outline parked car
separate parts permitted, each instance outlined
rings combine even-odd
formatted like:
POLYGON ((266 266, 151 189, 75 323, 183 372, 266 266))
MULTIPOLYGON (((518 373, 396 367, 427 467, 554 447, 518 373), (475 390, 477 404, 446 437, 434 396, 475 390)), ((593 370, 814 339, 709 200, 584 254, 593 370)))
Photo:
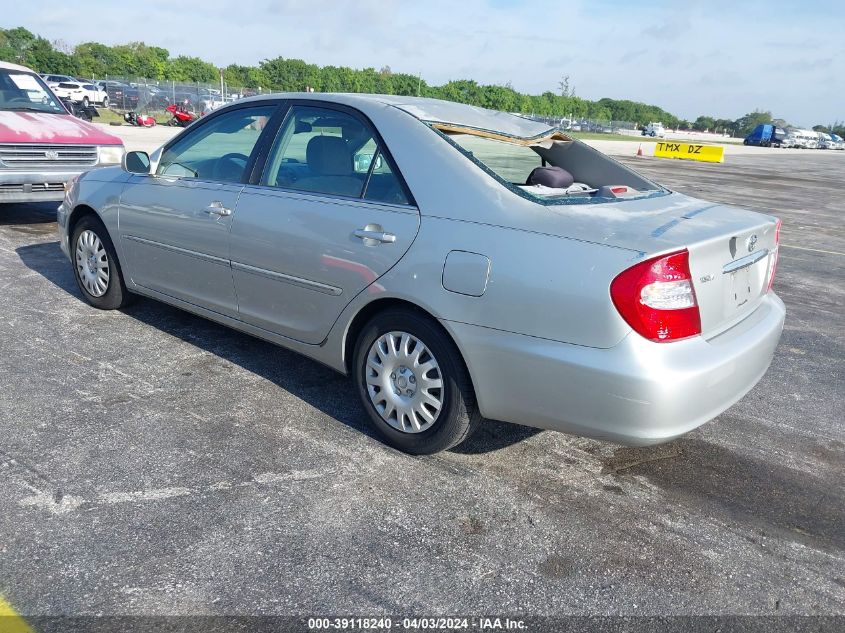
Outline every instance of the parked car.
POLYGON ((657 137, 661 137, 661 138, 665 136, 665 130, 663 124, 659 122, 650 123, 642 129, 642 135, 645 136, 657 137))
POLYGON ((53 92, 60 98, 64 98, 68 99, 74 103, 80 104, 86 108, 90 105, 98 104, 104 107, 108 107, 109 96, 106 90, 94 84, 71 82, 62 82, 53 87, 53 92))
POLYGON ((105 90, 112 107, 127 110, 133 110, 137 109, 140 99, 138 90, 122 82, 111 80, 98 82, 99 87, 105 90))
POLYGON ((72 116, 39 76, 26 67, 0 61, 0 202, 62 201, 66 183, 86 170, 105 165, 119 165, 125 151, 121 140, 104 132, 99 128, 72 116))
POLYGON ((416 454, 440 451, 465 440, 485 418, 592 436, 637 445, 663 442, 692 430, 727 409, 753 387, 768 368, 783 327, 785 310, 772 288, 777 263, 780 221, 772 216, 702 201, 668 190, 547 124, 455 103, 402 96, 280 94, 241 100, 203 117, 151 155, 130 151, 121 167, 100 170, 75 179, 57 213, 61 248, 69 256, 81 296, 98 309, 120 309, 136 294, 155 298, 294 350, 350 376, 373 428, 392 446, 416 454))
POLYGON ((51 89, 60 83, 67 82, 78 82, 79 80, 74 77, 67 75, 46 74, 39 75, 51 89))

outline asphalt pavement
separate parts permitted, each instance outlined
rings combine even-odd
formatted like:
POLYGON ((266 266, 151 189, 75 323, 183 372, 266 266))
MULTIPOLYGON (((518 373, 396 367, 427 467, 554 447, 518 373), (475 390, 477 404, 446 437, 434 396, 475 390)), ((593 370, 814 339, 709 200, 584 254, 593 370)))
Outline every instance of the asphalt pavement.
POLYGON ((713 422, 670 444, 639 449, 489 421, 471 441, 450 452, 418 459, 394 451, 373 438, 348 380, 313 361, 146 298, 119 312, 99 312, 82 301, 57 240, 52 206, 0 206, 0 508, 0 593, 24 616, 116 614, 369 615, 375 614, 630 615, 845 615, 845 433, 843 412, 845 253, 845 153, 785 151, 781 154, 731 156, 723 166, 631 157, 624 161, 683 193, 778 214, 784 221, 776 290, 788 306, 786 328, 771 369, 752 392, 713 422))

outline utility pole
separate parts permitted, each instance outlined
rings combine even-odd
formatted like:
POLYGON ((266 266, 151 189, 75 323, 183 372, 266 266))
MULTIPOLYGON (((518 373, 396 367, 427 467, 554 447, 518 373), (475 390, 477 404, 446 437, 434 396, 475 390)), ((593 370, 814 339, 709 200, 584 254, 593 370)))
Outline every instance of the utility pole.
POLYGON ((417 97, 421 96, 421 72, 419 72, 418 75, 418 92, 417 97))

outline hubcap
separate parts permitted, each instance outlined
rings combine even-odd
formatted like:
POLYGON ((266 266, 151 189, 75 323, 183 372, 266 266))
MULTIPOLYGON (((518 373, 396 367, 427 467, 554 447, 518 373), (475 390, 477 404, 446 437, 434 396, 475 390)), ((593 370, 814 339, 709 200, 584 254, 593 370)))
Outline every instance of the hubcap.
POLYGON ((100 238, 92 230, 85 230, 79 235, 76 245, 75 255, 77 274, 85 290, 93 297, 102 297, 107 291, 109 286, 110 270, 107 252, 100 238))
POLYGON ((403 332, 395 331, 384 334, 375 341, 368 352, 365 371, 366 386, 370 400, 382 419, 395 429, 408 433, 419 433, 431 427, 437 419, 443 405, 443 384, 442 375, 436 359, 427 347, 416 336, 403 332))

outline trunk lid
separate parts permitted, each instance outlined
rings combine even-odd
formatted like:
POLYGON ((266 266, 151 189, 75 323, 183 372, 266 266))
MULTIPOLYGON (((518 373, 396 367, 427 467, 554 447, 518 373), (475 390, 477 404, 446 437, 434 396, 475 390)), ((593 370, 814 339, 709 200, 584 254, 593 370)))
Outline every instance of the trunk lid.
POLYGON ((567 208, 555 210, 572 218, 567 236, 639 251, 646 257, 686 248, 689 252, 689 264, 701 317, 702 335, 708 338, 717 335, 753 312, 765 295, 776 254, 777 219, 771 216, 734 207, 702 201, 679 194, 673 193, 665 196, 629 201, 619 204, 571 205, 567 208))

